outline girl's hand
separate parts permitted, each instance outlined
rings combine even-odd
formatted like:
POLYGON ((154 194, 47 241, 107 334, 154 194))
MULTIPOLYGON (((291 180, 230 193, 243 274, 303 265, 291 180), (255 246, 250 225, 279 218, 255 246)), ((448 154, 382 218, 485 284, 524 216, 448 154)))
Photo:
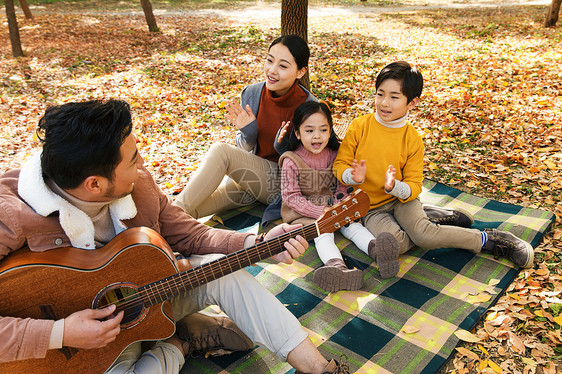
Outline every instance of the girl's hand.
POLYGON ((365 160, 361 160, 359 163, 354 159, 352 164, 351 166, 352 170, 351 172, 353 181, 357 183, 363 183, 365 179, 366 171, 366 164, 365 160))
POLYGON ((245 111, 237 100, 231 100, 226 106, 227 112, 226 116, 235 127, 240 130, 255 120, 256 118, 251 109, 249 105, 246 105, 245 111))
POLYGON ((393 165, 389 165, 389 167, 385 175, 385 183, 384 188, 386 192, 390 192, 394 188, 396 176, 396 170, 394 166, 393 165))
POLYGON ((281 143, 283 139, 286 135, 289 127, 291 123, 289 122, 291 121, 283 121, 282 124, 282 129, 279 134, 279 136, 277 142, 280 143, 281 143))

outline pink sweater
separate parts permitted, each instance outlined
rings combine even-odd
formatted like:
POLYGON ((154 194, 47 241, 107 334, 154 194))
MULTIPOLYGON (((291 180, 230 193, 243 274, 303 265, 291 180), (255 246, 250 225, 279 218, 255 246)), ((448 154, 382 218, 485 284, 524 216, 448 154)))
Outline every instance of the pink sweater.
MULTIPOLYGON (((281 177, 281 190, 283 202, 288 206, 303 216, 318 219, 322 214, 325 207, 313 203, 302 194, 299 184, 299 170, 296 164, 290 159, 284 159, 282 164, 281 177)), ((326 148, 318 154, 314 154, 308 151, 301 145, 293 152, 301 157, 310 168, 316 170, 331 169, 337 154, 337 151, 326 148)), ((341 192, 345 194, 346 187, 338 181, 335 194, 341 192)))

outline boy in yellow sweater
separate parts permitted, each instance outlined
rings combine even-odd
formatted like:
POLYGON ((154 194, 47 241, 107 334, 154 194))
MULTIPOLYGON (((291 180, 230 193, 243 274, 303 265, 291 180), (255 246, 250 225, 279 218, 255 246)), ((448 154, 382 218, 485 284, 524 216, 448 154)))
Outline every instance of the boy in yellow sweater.
POLYGON ((390 64, 383 68, 376 78, 375 113, 356 118, 348 128, 333 165, 333 170, 337 178, 345 184, 356 186, 367 192, 370 198, 370 211, 362 221, 376 238, 379 233, 388 232, 394 235, 399 243, 399 248, 392 253, 376 253, 374 244, 368 254, 376 261, 379 268, 398 269, 391 276, 395 276, 399 268, 398 256, 417 245, 425 249, 433 249, 447 247, 465 249, 475 253, 484 252, 508 258, 520 267, 529 268, 533 265, 534 254, 532 246, 509 232, 487 229, 483 231, 467 228, 475 221, 468 213, 437 208, 423 208, 418 197, 422 190, 424 147, 423 142, 417 131, 408 121, 408 113, 419 101, 423 86, 423 75, 407 62, 399 61, 390 64), (367 166, 365 175, 355 175, 354 168, 358 164, 367 166))

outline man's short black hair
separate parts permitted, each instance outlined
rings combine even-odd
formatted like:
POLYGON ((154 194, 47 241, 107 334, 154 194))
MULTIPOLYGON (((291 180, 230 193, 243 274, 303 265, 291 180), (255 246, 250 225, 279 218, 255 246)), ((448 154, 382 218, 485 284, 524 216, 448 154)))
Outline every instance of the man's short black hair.
POLYGON ((407 98, 407 102, 410 103, 415 98, 421 96, 423 85, 423 76, 417 69, 405 61, 398 61, 389 64, 384 67, 377 76, 375 86, 377 90, 386 79, 393 79, 400 82, 402 94, 404 94, 407 98))
POLYGON ((95 100, 84 102, 74 102, 48 108, 39 122, 37 134, 43 145, 41 157, 41 164, 43 173, 60 187, 64 189, 72 189, 78 187, 88 176, 97 175, 113 180, 115 169, 121 160, 120 147, 132 130, 132 122, 129 104, 124 101, 111 99, 106 101, 100 100, 95 100))

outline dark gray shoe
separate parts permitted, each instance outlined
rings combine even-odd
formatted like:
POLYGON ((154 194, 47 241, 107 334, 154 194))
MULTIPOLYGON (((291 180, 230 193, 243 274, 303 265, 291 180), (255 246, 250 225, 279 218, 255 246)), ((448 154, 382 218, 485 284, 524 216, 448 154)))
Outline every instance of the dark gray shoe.
POLYGON ((332 258, 325 265, 315 270, 313 279, 315 283, 327 292, 336 292, 342 290, 357 290, 361 288, 363 284, 363 272, 357 268, 349 269, 343 260, 338 258, 332 258))
POLYGON ((484 229, 488 236, 488 240, 482 250, 485 253, 491 253, 497 258, 508 258, 517 265, 523 268, 531 268, 534 260, 534 251, 531 245, 525 241, 506 231, 500 231, 496 229, 484 229))
POLYGON ((377 235, 376 239, 371 240, 368 246, 368 252, 370 257, 374 259, 380 272, 381 278, 386 279, 396 276, 399 270, 399 263, 398 259, 399 255, 399 244, 397 239, 391 234, 387 232, 383 232, 377 235))
POLYGON ((430 205, 423 205, 423 209, 426 214, 432 223, 443 225, 449 225, 463 227, 467 228, 471 227, 474 222, 474 217, 467 211, 460 208, 453 209, 449 209, 430 205))

